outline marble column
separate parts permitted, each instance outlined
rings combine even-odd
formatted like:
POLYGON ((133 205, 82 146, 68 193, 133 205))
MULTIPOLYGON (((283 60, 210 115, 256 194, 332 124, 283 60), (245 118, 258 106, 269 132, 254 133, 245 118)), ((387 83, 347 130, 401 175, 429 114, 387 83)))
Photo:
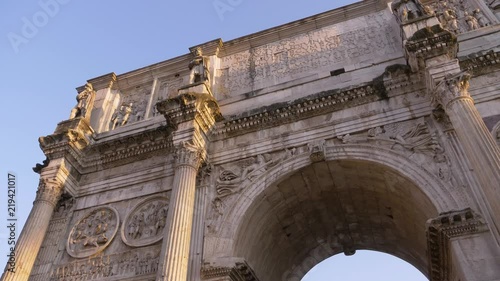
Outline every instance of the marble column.
POLYGON ((195 204, 196 178, 202 160, 203 150, 200 148, 188 142, 183 142, 176 148, 175 155, 175 170, 173 188, 172 192, 168 217, 168 229, 162 245, 162 251, 157 280, 172 281, 186 281, 187 279, 191 237, 195 204))
POLYGON ((462 145, 480 184, 481 188, 475 193, 480 195, 484 200, 491 215, 493 225, 490 226, 498 239, 500 231, 500 149, 481 117, 468 91, 470 75, 466 73, 462 72, 455 74, 447 75, 437 86, 434 91, 434 97, 437 102, 442 105, 450 120, 462 145))
POLYGON ((201 280, 202 259, 205 225, 209 188, 211 187, 209 179, 210 178, 211 166, 207 165, 200 169, 198 178, 199 184, 196 191, 195 204, 195 212, 193 218, 193 226, 191 238, 189 269, 189 281, 197 281, 201 280))
POLYGON ((13 269, 8 263, 2 276, 1 281, 23 281, 28 280, 32 269, 48 228, 51 217, 63 191, 63 182, 59 176, 53 177, 45 177, 42 173, 33 207, 25 224, 22 232, 17 241, 15 249, 15 266, 13 269))

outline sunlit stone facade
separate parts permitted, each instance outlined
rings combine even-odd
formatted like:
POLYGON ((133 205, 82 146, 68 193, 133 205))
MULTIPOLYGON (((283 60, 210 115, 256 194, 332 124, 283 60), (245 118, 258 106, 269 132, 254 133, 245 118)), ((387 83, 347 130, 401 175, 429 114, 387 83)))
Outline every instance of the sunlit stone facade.
POLYGON ((53 134, 40 138, 40 146, 49 160, 39 167, 40 183, 33 209, 17 244, 17 273, 4 272, 1 281, 22 280, 42 281, 117 280, 220 281, 224 280, 299 281, 310 268, 330 256, 341 253, 352 256, 359 248, 386 252, 409 262, 432 280, 500 280, 500 31, 498 3, 479 0, 406 1, 367 0, 227 42, 218 39, 195 46, 185 55, 119 75, 112 73, 88 80, 78 91, 78 104, 68 111, 70 118, 58 124, 53 134))

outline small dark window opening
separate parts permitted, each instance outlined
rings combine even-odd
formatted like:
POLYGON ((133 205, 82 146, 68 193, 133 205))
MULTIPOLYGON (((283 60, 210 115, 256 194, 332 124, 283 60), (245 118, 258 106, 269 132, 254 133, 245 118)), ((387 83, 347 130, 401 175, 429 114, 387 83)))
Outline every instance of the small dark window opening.
POLYGON ((335 70, 334 70, 330 72, 330 75, 333 76, 337 76, 341 74, 345 73, 345 69, 343 68, 335 70))

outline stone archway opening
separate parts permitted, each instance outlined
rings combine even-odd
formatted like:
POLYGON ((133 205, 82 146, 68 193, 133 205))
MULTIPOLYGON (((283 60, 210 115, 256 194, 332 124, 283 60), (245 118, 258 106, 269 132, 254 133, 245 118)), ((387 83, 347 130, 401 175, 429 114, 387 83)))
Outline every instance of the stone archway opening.
POLYGON ((342 254, 335 255, 321 262, 315 266, 303 277, 301 281, 315 281, 340 280, 344 281, 363 280, 373 280, 396 281, 404 280, 407 281, 427 281, 428 279, 412 265, 401 259, 385 253, 367 250, 358 250, 354 256, 347 257, 342 254))
POLYGON ((261 281, 274 281, 278 280, 299 281, 314 266, 327 258, 340 253, 352 255, 358 250, 372 250, 387 253, 400 258, 411 264, 428 277, 427 262, 426 220, 437 216, 438 211, 422 189, 393 169, 384 165, 364 160, 337 160, 325 162, 317 162, 298 170, 266 188, 254 201, 245 214, 238 233, 235 246, 236 256, 245 258, 261 281))

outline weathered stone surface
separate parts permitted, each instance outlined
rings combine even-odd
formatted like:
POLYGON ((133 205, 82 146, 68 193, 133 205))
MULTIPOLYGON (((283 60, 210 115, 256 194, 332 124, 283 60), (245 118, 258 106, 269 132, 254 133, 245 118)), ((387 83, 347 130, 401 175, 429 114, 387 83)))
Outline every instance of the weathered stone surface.
POLYGON ((190 48, 191 53, 118 76, 113 73, 91 79, 76 92, 92 93, 93 103, 77 103, 69 120, 59 123, 54 133, 39 140, 48 160, 36 167, 42 179, 32 212, 19 239, 18 255, 22 270, 14 274, 6 271, 0 280, 122 280, 217 281, 224 280, 299 281, 310 268, 334 254, 353 255, 360 248, 381 251, 398 256, 416 267, 432 280, 500 280, 498 267, 500 256, 499 207, 500 77, 498 7, 474 0, 454 1, 396 1, 396 16, 385 1, 368 0, 292 23, 227 42, 218 39, 190 48))

